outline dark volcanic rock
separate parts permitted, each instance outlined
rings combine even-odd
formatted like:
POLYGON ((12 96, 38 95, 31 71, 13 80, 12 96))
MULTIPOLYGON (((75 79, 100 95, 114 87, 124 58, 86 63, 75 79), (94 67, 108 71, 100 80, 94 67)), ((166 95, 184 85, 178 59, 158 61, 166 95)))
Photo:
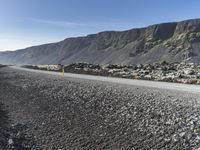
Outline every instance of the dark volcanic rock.
POLYGON ((146 35, 147 37, 152 36, 152 39, 155 40, 165 40, 173 36, 175 29, 177 24, 175 23, 163 23, 165 24, 160 24, 151 26, 147 28, 146 29, 146 35))
MULTIPOLYGON (((165 61, 161 61, 163 62, 150 64, 126 65, 118 65, 110 64, 104 65, 83 63, 75 63, 68 65, 64 66, 65 73, 66 72, 70 73, 87 74, 105 76, 120 77, 124 78, 137 79, 152 80, 163 81, 174 82, 183 83, 196 84, 200 84, 200 64, 188 63, 169 63, 165 61)), ((25 68, 36 69, 45 70, 60 71, 62 70, 54 69, 58 66, 54 64, 51 68, 51 65, 43 65, 33 66, 29 65, 31 66, 24 66, 25 68)))

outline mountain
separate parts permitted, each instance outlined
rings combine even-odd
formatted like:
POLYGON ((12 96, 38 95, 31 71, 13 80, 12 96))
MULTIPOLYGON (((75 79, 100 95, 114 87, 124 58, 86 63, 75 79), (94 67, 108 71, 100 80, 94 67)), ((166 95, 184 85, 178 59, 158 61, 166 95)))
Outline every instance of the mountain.
POLYGON ((180 22, 158 24, 149 26, 145 28, 140 28, 117 32, 118 31, 111 31, 101 32, 97 34, 89 35, 84 37, 68 38, 60 42, 30 47, 28 48, 10 52, 10 51, 0 53, 0 63, 19 64, 59 64, 57 63, 68 64, 74 62, 78 62, 82 61, 91 63, 106 64, 137 64, 152 63, 161 61, 174 62, 180 62, 185 61, 189 62, 200 63, 200 19, 193 19, 180 22))

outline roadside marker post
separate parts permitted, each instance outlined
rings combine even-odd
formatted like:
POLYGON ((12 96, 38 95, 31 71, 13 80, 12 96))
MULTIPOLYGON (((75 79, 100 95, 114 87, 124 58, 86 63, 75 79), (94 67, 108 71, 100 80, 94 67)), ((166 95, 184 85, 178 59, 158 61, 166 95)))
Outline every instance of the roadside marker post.
POLYGON ((64 72, 64 66, 62 66, 61 71, 61 76, 63 80, 64 78, 64 74, 65 70, 64 72))

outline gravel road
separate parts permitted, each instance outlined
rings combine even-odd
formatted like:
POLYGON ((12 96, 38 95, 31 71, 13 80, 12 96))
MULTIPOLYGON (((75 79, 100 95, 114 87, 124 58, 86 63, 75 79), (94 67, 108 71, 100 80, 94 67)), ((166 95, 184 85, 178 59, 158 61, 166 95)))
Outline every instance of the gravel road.
MULTIPOLYGON (((137 80, 121 78, 117 78, 101 76, 88 75, 69 73, 65 73, 64 76, 67 77, 71 77, 75 78, 99 81, 102 81, 114 83, 124 84, 138 86, 143 86, 152 88, 167 89, 186 92, 199 93, 200 89, 200 86, 198 85, 174 83, 166 82, 155 81, 145 80, 137 80)), ((46 74, 50 75, 61 76, 61 73, 57 72, 49 71, 39 70, 24 68, 17 66, 11 66, 11 68, 19 70, 33 72, 46 74)))
POLYGON ((0 68, 0 150, 12 149, 21 150, 25 149, 48 150, 72 150, 90 150, 112 149, 116 150, 143 149, 167 149, 171 150, 198 149, 200 145, 200 95, 198 92, 176 89, 148 87, 136 85, 124 84, 83 79, 72 77, 66 77, 63 79, 59 76, 34 72, 30 72, 7 67, 0 68))

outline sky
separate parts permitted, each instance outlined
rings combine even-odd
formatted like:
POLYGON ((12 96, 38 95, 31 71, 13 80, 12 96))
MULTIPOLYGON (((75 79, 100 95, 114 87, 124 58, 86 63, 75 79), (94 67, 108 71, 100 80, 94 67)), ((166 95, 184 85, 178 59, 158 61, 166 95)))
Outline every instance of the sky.
POLYGON ((69 37, 85 36, 86 35, 108 30, 127 30, 127 29, 143 27, 158 23, 178 21, 196 18, 200 18, 200 0, 0 0, 0 51, 22 49, 30 46, 43 44, 46 43, 57 42, 69 37))

